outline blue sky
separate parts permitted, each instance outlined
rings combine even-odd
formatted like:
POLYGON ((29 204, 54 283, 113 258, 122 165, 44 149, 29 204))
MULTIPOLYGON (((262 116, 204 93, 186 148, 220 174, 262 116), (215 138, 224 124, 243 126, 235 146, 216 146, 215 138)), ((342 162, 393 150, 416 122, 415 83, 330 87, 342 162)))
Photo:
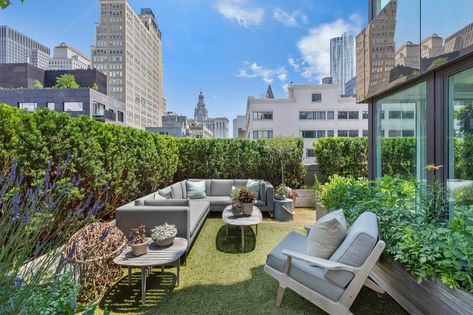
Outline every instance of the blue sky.
MULTIPOLYGON (((329 73, 329 62, 328 57, 329 39, 346 31, 358 32, 366 23, 367 1, 363 0, 271 0, 128 0, 136 12, 142 7, 150 7, 154 12, 163 34, 164 92, 167 98, 168 110, 192 116, 200 88, 204 91, 210 116, 226 116, 231 120, 238 114, 245 114, 247 96, 261 96, 270 81, 276 97, 285 97, 285 88, 291 81, 295 83, 318 83, 321 77, 329 73)), ((51 47, 63 42, 69 43, 88 55, 95 38, 95 24, 99 19, 99 0, 25 0, 23 6, 16 1, 7 10, 0 10, 0 24, 6 24, 51 47)))

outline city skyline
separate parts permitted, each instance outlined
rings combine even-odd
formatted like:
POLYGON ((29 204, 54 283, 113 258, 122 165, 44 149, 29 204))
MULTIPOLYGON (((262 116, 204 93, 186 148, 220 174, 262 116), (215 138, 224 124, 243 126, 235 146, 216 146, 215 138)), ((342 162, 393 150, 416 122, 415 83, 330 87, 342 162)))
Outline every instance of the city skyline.
MULTIPOLYGON (((292 83, 319 83, 320 78, 329 74, 329 54, 330 38, 339 36, 346 31, 357 32, 365 22, 366 3, 354 3, 345 0, 344 10, 337 8, 327 0, 322 0, 316 4, 303 0, 289 4, 282 1, 182 1, 175 3, 129 0, 131 7, 138 12, 143 7, 150 7, 154 12, 159 26, 163 33, 164 95, 167 99, 167 110, 192 116, 195 104, 195 95, 203 88, 207 95, 207 106, 214 116, 235 117, 244 108, 248 95, 260 96, 265 93, 268 83, 272 83, 275 98, 286 96, 285 88, 292 83)), ((23 4, 16 3, 0 14, 1 22, 52 48, 65 41, 90 57, 91 47, 95 42, 95 24, 99 19, 99 0, 91 0, 69 3, 47 0, 40 3, 28 0, 23 4), (38 24, 37 21, 45 21, 44 16, 48 22, 38 24)))

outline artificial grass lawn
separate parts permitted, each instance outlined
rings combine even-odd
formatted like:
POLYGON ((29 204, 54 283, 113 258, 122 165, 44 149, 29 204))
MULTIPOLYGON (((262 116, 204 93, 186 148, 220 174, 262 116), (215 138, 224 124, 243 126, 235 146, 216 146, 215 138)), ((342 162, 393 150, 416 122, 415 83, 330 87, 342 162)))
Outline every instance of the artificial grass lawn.
MULTIPOLYGON (((164 274, 160 273, 160 268, 154 268, 147 282, 147 298, 145 306, 141 306, 141 277, 139 269, 133 270, 132 287, 128 287, 125 268, 123 278, 119 280, 103 298, 99 305, 100 313, 106 309, 112 313, 181 314, 323 314, 326 313, 287 288, 281 309, 275 308, 277 281, 264 273, 263 268, 267 253, 291 231, 297 230, 303 233, 303 224, 313 224, 315 217, 315 211, 310 209, 297 209, 295 220, 291 222, 276 222, 267 217, 259 227, 257 237, 248 227, 245 231, 246 247, 249 251, 242 254, 239 250, 241 240, 239 227, 230 227, 228 236, 226 236, 223 222, 220 215, 213 215, 207 219, 189 254, 185 265, 181 267, 181 279, 179 288, 174 288, 176 268, 166 268, 164 274)), ((351 308, 353 314, 408 314, 386 294, 380 295, 364 287, 351 308)))

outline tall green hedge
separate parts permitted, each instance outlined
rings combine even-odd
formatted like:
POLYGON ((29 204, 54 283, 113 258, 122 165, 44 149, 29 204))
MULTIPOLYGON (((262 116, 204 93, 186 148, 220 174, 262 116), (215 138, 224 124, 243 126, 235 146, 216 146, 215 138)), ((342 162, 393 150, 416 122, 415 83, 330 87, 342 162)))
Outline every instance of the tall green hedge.
POLYGON ((291 138, 271 139, 254 141, 241 139, 180 139, 163 136, 137 129, 98 122, 84 116, 75 119, 68 114, 43 109, 30 113, 0 103, 0 168, 7 171, 14 160, 33 180, 42 176, 50 160, 54 166, 59 165, 70 155, 71 160, 69 177, 79 174, 81 178, 79 186, 84 197, 91 193, 97 193, 108 186, 109 199, 102 214, 104 220, 113 216, 114 210, 119 206, 178 180, 188 178, 264 178, 276 185, 281 182, 281 160, 284 164, 286 184, 296 187, 302 183, 304 176, 304 169, 301 162, 303 147, 301 139, 291 138))
MULTIPOLYGON (((368 141, 367 137, 353 138, 339 137, 341 138, 324 138, 320 139, 314 143, 315 155, 323 176, 324 181, 336 174, 341 176, 368 177, 368 141)), ((415 138, 411 137, 405 137, 401 138, 383 138, 381 146, 383 176, 393 176, 398 175, 408 177, 415 174, 415 156, 416 152, 415 143, 415 138)))
POLYGON ((281 171, 283 167, 285 183, 292 187, 297 187, 303 182, 305 171, 301 162, 303 151, 303 143, 301 139, 295 138, 284 138, 264 139, 253 141, 245 139, 181 139, 177 140, 179 151, 179 163, 175 177, 175 181, 191 178, 263 178, 277 186, 282 180, 281 171))

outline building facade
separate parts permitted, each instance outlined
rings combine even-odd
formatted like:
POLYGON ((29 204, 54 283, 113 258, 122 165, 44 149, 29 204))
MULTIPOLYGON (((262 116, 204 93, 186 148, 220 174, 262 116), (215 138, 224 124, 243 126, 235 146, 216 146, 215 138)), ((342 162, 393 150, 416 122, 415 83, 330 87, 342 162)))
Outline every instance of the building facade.
MULTIPOLYGON (((440 0, 433 2, 416 0, 369 0, 369 23, 357 37, 357 101, 369 103, 369 177, 374 179, 390 173, 383 161, 390 158, 383 149, 386 137, 398 138, 407 136, 413 145, 399 164, 406 165, 406 175, 421 181, 432 182, 434 178, 442 183, 453 197, 449 201, 449 207, 454 206, 456 202, 464 202, 459 191, 473 191, 473 173, 468 166, 473 159, 473 118, 473 18, 462 13, 473 10, 473 2, 453 2, 446 0, 440 0), (389 122, 385 118, 393 118, 399 121, 410 121, 409 126, 389 122), (438 166, 431 172, 427 171, 429 165, 438 166), (428 23, 431 21, 448 21, 448 23, 428 23)), ((397 142, 390 142, 394 147, 397 142)))
POLYGON ((152 132, 157 133, 163 135, 167 135, 180 138, 183 137, 189 137, 189 125, 187 117, 183 115, 179 115, 172 112, 168 112, 165 116, 162 117, 162 127, 147 127, 146 130, 152 132))
POLYGON ((127 0, 100 0, 100 22, 96 24, 96 43, 92 49, 92 66, 106 74, 108 78, 108 95, 125 103, 126 109, 127 123, 131 126, 140 128, 161 126, 161 118, 165 112, 163 89, 163 73, 161 33, 154 14, 151 9, 142 9, 140 14, 136 14, 129 4, 127 0))
POLYGON ((0 87, 4 89, 21 89, 34 88, 37 81, 46 88, 51 88, 55 86, 58 77, 64 74, 72 74, 75 78, 80 87, 91 87, 96 84, 99 92, 107 95, 107 77, 102 73, 96 69, 78 70, 44 70, 27 63, 22 63, 20 64, 0 64, 0 87))
POLYGON ((247 103, 246 120, 239 118, 241 125, 246 121, 246 125, 239 128, 239 135, 245 133, 243 137, 253 139, 279 137, 301 137, 304 141, 304 164, 315 164, 313 144, 317 139, 325 137, 357 137, 368 136, 368 109, 366 104, 356 104, 355 97, 340 97, 338 84, 321 84, 319 85, 294 85, 288 88, 288 98, 282 99, 272 99, 268 98, 258 99, 249 96, 247 103))
POLYGON ((30 89, 0 89, 0 103, 5 103, 15 107, 29 111, 33 111, 38 108, 49 108, 47 109, 68 113, 75 117, 86 115, 96 120, 111 123, 115 123, 123 125, 126 123, 124 113, 125 107, 123 103, 89 88, 69 89, 56 89, 52 88, 44 89, 30 89))
POLYGON ((87 69, 91 68, 91 62, 89 58, 79 51, 66 43, 62 43, 55 47, 53 51, 53 58, 49 61, 48 70, 66 70, 87 69))
POLYGON ((46 46, 15 30, 8 26, 4 25, 0 25, 0 64, 9 63, 28 63, 45 70, 48 68, 50 57, 50 49, 46 46))
POLYGON ((330 75, 333 79, 333 82, 339 84, 339 91, 340 95, 355 95, 352 93, 350 94, 346 89, 346 83, 355 77, 355 42, 353 34, 344 32, 340 37, 331 38, 330 43, 330 75))
POLYGON ((233 120, 233 138, 246 138, 247 131, 246 129, 248 125, 247 119, 247 115, 239 115, 234 119, 233 120))

